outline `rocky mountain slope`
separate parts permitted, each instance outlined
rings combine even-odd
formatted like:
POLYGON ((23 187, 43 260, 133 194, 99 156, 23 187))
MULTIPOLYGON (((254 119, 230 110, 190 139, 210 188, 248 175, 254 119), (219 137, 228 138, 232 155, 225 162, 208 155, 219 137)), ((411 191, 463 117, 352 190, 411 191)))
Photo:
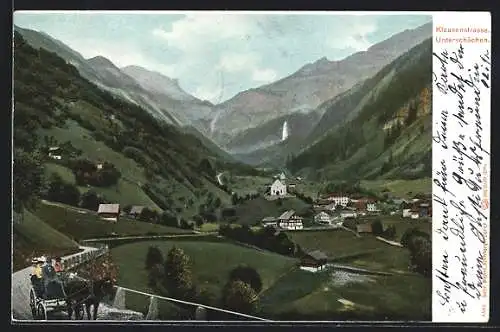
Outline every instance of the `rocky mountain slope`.
POLYGON ((318 179, 418 178, 431 175, 431 130, 432 126, 431 101, 432 64, 431 60, 432 48, 431 40, 427 39, 404 54, 371 78, 322 105, 324 115, 306 140, 301 142, 302 150, 290 159, 287 164, 291 170, 318 179))
POLYGON ((193 126, 205 134, 209 120, 203 120, 211 116, 212 105, 208 102, 199 100, 183 91, 175 81, 158 73, 136 66, 131 66, 123 68, 119 68, 108 59, 98 56, 87 60, 80 54, 58 40, 45 33, 15 26, 15 31, 19 32, 33 48, 43 48, 60 56, 67 62, 75 66, 83 77, 105 90, 121 98, 140 106, 154 116, 170 124, 181 126, 193 126))
MULTIPOLYGON (((215 141, 223 146, 230 145, 234 147, 233 139, 248 129, 258 127, 269 121, 291 113, 315 110, 321 112, 323 108, 316 108, 322 103, 346 91, 359 82, 372 76, 399 56, 432 35, 432 24, 429 23, 412 30, 406 30, 395 35, 386 40, 374 45, 364 52, 358 52, 340 61, 333 61, 323 58, 313 63, 306 65, 293 74, 273 83, 257 88, 244 91, 227 101, 216 106, 216 113, 213 125, 212 137, 215 141)), ((254 144, 259 145, 259 141, 254 144)))
MULTIPOLYGON (((55 54, 47 51, 43 48, 35 49, 16 31, 14 53, 14 142, 16 167, 42 164, 48 173, 56 173, 68 183, 78 185, 81 193, 92 189, 109 201, 124 204, 141 205, 168 210, 185 217, 197 214, 198 205, 208 196, 217 197, 223 202, 229 202, 230 195, 217 186, 216 171, 227 170, 244 174, 255 172, 252 168, 233 162, 221 152, 193 133, 191 127, 180 128, 157 119, 136 104, 125 101, 101 89, 81 76, 77 69, 55 54), (94 164, 108 162, 120 175, 116 183, 87 185, 77 182, 74 168, 83 163, 77 160, 85 160, 94 164), (62 160, 51 160, 45 152, 49 146, 60 146, 63 156, 62 160)), ((19 195, 23 196, 23 189, 30 176, 30 169, 15 169, 15 183, 19 195)), ((95 59, 102 65, 110 66, 101 59, 95 59)))

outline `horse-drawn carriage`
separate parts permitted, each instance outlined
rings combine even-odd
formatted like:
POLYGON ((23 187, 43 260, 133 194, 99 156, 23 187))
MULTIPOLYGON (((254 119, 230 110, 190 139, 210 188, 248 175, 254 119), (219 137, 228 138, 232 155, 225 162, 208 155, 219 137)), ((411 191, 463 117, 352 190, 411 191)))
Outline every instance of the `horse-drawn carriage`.
POLYGON ((60 272, 55 278, 44 285, 42 281, 38 280, 36 276, 31 276, 30 303, 31 312, 34 320, 47 320, 49 313, 54 316, 58 314, 65 315, 60 319, 72 319, 74 313, 75 319, 80 320, 84 318, 85 310, 87 313, 87 318, 91 319, 90 307, 94 305, 94 310, 92 319, 96 319, 97 313, 97 309, 103 297, 111 293, 112 289, 112 285, 108 280, 90 281, 79 277, 73 273, 60 272))
POLYGON ((73 274, 61 273, 55 278, 44 285, 42 280, 37 280, 36 276, 31 276, 30 303, 31 312, 35 320, 47 320, 49 313, 57 315, 57 313, 65 313, 67 318, 71 319, 72 313, 75 313, 76 319, 83 319, 84 313, 84 302, 90 298, 91 293, 85 283, 81 282, 81 293, 85 292, 87 296, 80 298, 79 301, 75 301, 75 294, 67 294, 68 285, 77 277, 73 274))

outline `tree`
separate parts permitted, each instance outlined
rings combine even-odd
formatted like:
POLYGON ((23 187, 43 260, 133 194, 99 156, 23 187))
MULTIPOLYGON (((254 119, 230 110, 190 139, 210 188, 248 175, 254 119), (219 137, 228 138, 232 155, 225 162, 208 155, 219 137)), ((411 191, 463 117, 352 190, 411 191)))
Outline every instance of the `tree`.
POLYGON ((15 212, 21 212, 26 207, 33 207, 35 203, 41 195, 46 186, 44 174, 44 170, 41 156, 39 152, 29 153, 21 149, 15 148, 14 153, 13 178, 13 207, 15 212))
POLYGON ((372 233, 377 236, 380 236, 384 232, 383 225, 380 219, 377 219, 371 223, 372 229, 372 233))
POLYGON ((163 256, 161 252, 158 247, 154 246, 150 246, 147 253, 145 261, 145 267, 148 271, 149 270, 154 266, 158 264, 163 264, 163 256))
POLYGON ((240 280, 232 281, 227 283, 223 290, 223 294, 222 298, 224 307, 230 310, 245 313, 253 313, 257 308, 258 298, 256 293, 250 285, 240 280))
POLYGON ((163 211, 163 212, 160 218, 160 222, 162 225, 176 227, 179 227, 177 217, 170 211, 163 211))
POLYGON ((383 237, 390 240, 394 239, 396 235, 396 229, 395 225, 390 225, 383 233, 383 237))
POLYGON ((83 208, 95 211, 97 211, 100 203, 102 202, 96 192, 92 190, 89 190, 82 194, 81 199, 80 206, 83 208))
POLYGON ((262 289, 262 281, 260 276, 256 269, 252 267, 244 265, 240 265, 235 268, 230 272, 229 279, 230 282, 239 280, 251 286, 254 291, 258 294, 262 289))
POLYGON ((51 177, 49 181, 49 185, 47 193, 47 197, 49 200, 63 203, 74 206, 78 206, 80 199, 80 193, 78 189, 75 185, 68 183, 64 182, 61 176, 56 173, 52 173, 51 177))
POLYGON ((189 296, 193 289, 193 284, 192 275, 189 256, 186 255, 182 249, 174 246, 168 253, 164 265, 164 287, 168 290, 169 294, 175 297, 185 298, 189 296))

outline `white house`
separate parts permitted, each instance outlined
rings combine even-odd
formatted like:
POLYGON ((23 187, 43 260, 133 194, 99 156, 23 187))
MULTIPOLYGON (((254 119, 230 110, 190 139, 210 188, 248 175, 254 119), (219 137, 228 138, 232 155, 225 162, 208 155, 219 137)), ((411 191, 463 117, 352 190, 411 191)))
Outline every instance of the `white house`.
POLYGON ((349 197, 341 194, 332 194, 327 197, 328 202, 329 201, 335 203, 335 205, 340 205, 345 207, 349 203, 350 199, 349 197))
POLYGON ((340 212, 340 216, 343 218, 357 218, 357 213, 355 211, 349 210, 344 210, 340 212))
POLYGON ((411 209, 403 209, 402 212, 402 217, 405 218, 410 218, 411 216, 411 209))
POLYGON ((296 230, 303 229, 303 225, 302 218, 298 216, 295 215, 295 211, 293 210, 289 210, 285 212, 279 217, 278 218, 278 227, 289 230, 296 230))
POLYGON ((58 147, 49 147, 49 151, 48 156, 53 159, 57 160, 61 160, 62 159, 61 154, 61 149, 58 147))
POLYGON ((379 209, 378 209, 376 204, 374 203, 367 203, 366 208, 368 213, 369 212, 379 212, 379 209))
POLYGON ((412 210, 411 213, 411 219, 418 219, 420 216, 418 211, 416 211, 412 210))
POLYGON ((278 179, 274 181, 270 188, 270 195, 273 196, 285 196, 287 193, 287 189, 286 184, 281 181, 278 179))
POLYGON ((328 225, 332 223, 332 219, 331 215, 324 211, 321 212, 314 216, 314 221, 317 223, 326 224, 328 225))

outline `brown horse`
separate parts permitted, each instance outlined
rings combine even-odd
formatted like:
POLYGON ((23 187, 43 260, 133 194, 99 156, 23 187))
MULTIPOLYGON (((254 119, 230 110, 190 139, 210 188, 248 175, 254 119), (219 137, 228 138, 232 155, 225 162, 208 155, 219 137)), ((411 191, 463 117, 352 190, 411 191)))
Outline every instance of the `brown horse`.
POLYGON ((99 305, 106 296, 113 294, 113 284, 110 279, 96 280, 86 280, 76 279, 78 280, 73 280, 67 283, 66 287, 68 316, 70 320, 75 312, 75 319, 83 319, 84 314, 83 309, 84 307, 87 314, 87 319, 91 320, 96 320, 99 305), (93 307, 93 311, 92 316, 89 308, 93 307))

